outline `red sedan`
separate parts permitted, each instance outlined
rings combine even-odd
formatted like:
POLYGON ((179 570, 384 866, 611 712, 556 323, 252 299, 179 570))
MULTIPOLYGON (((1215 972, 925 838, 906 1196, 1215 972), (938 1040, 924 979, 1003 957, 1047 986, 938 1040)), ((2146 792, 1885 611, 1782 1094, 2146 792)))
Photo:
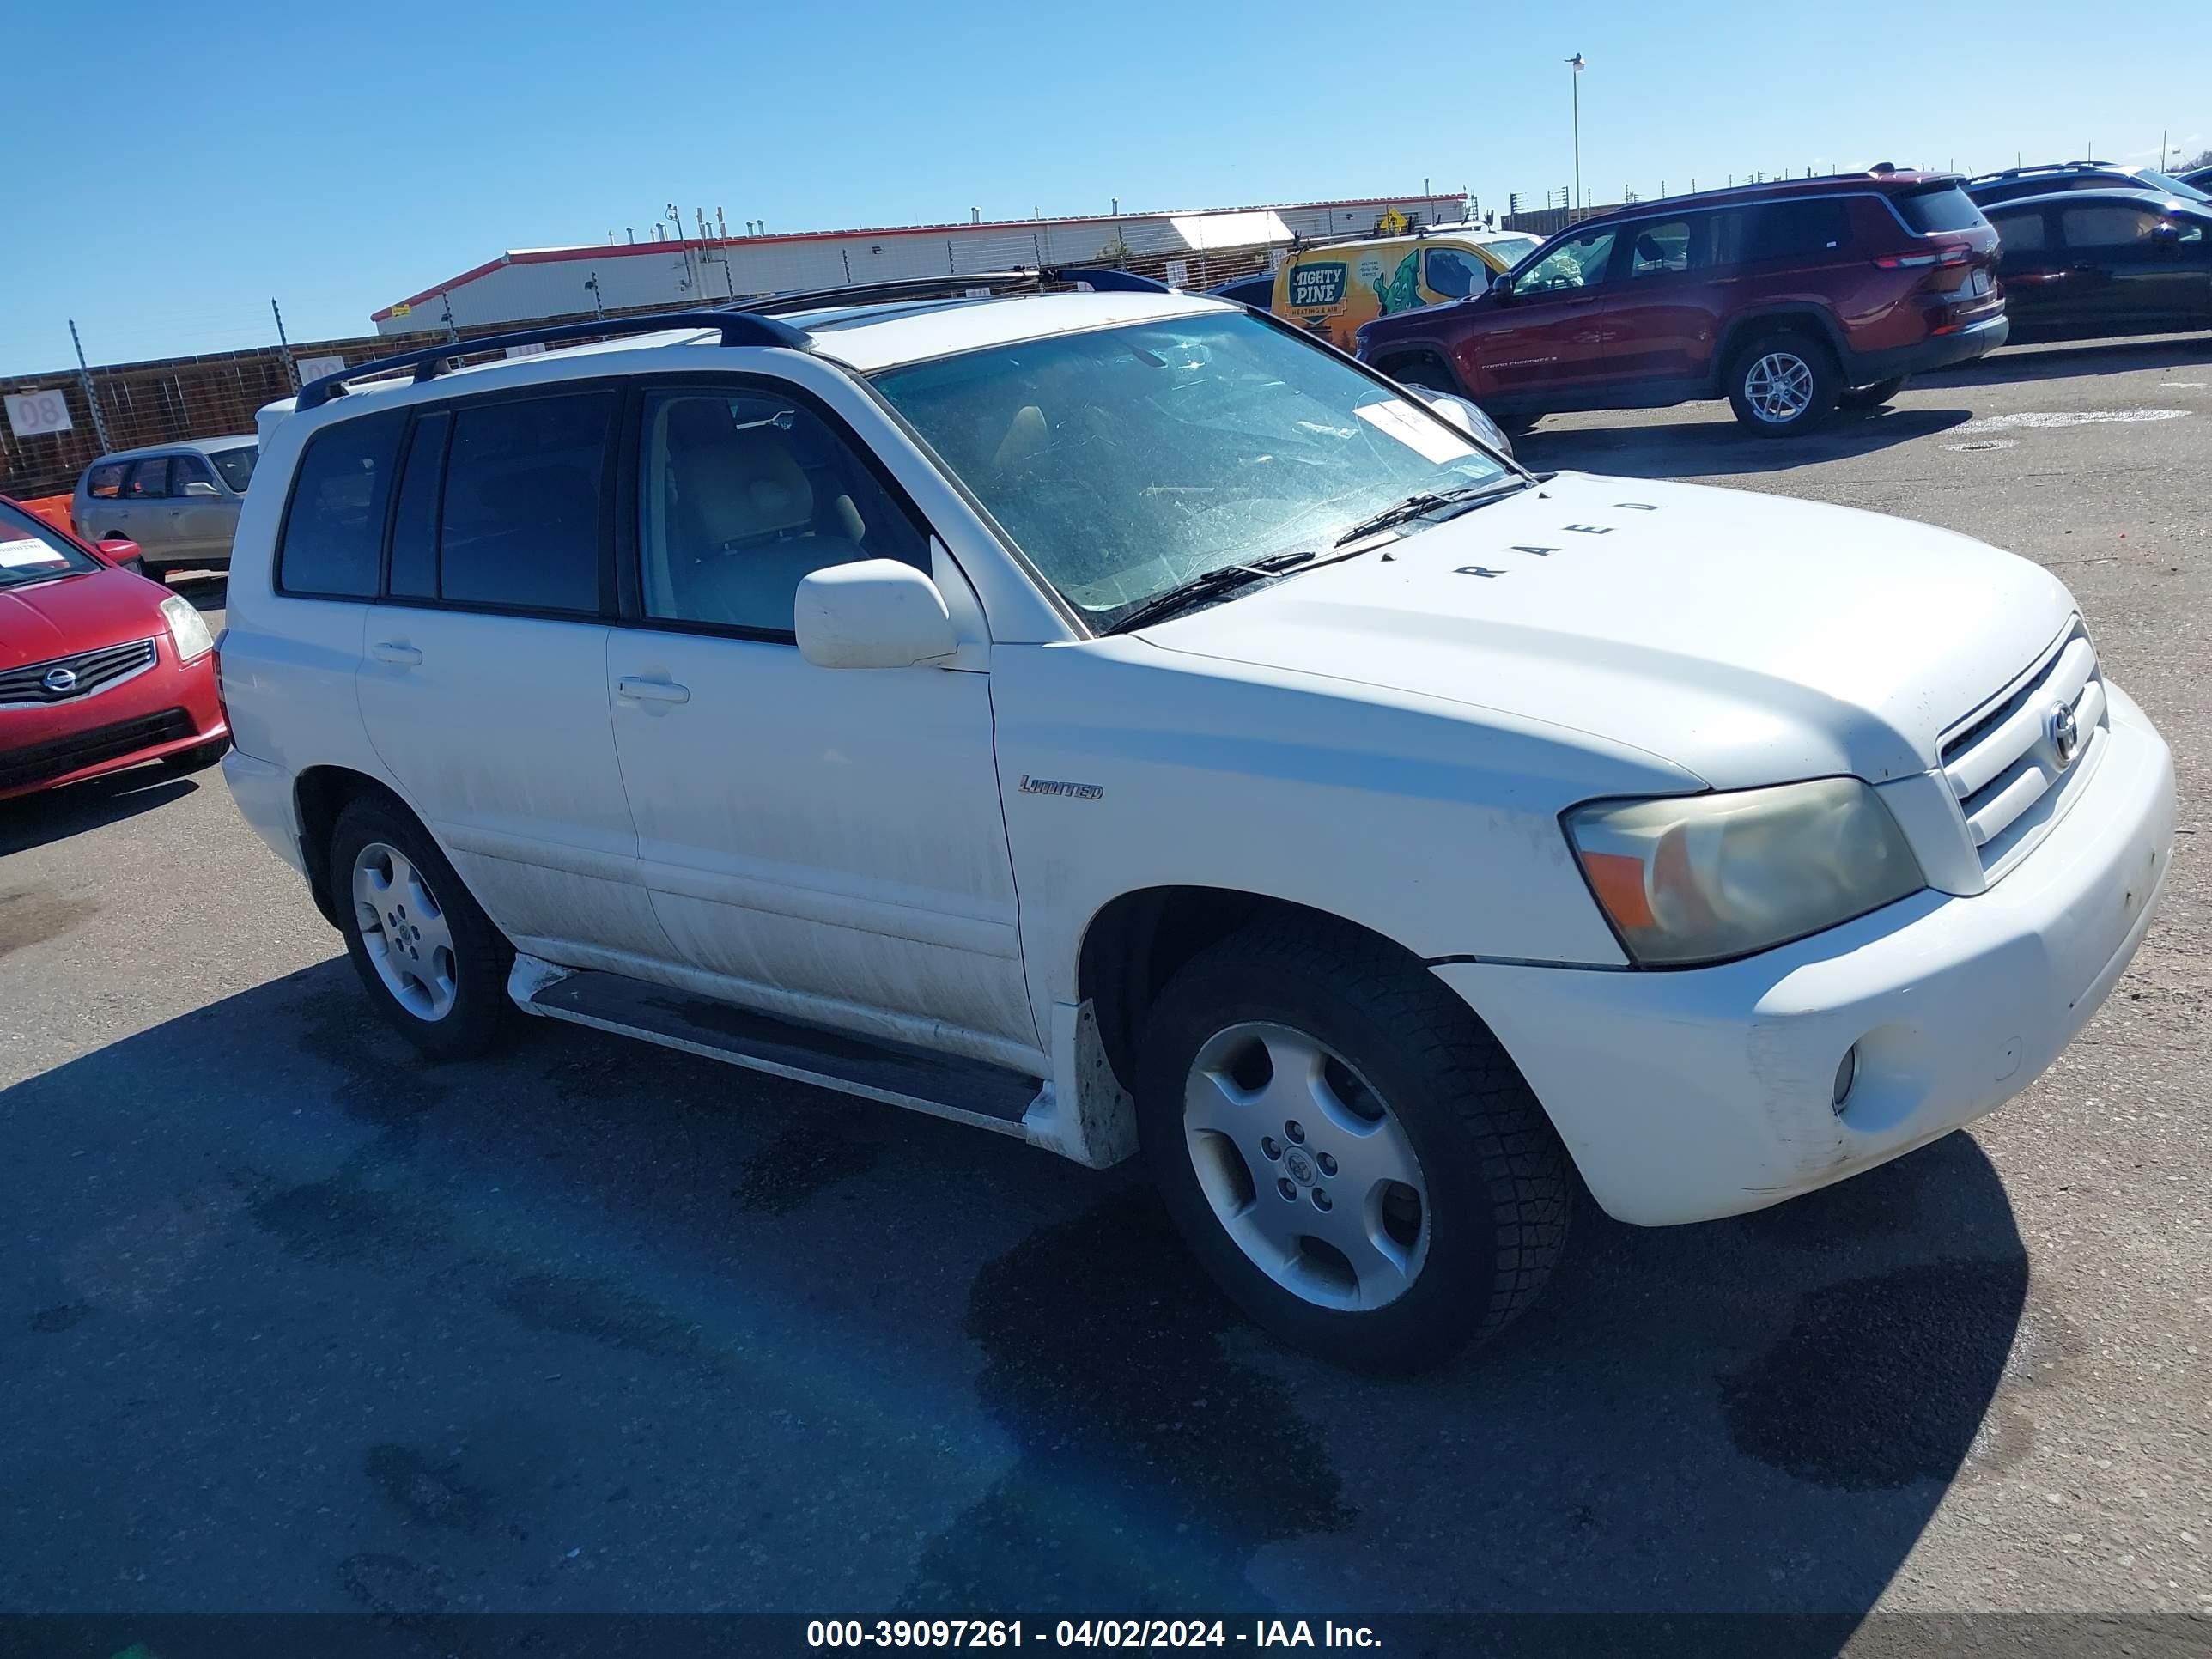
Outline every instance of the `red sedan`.
POLYGON ((0 496, 0 799, 66 784, 150 761, 182 774, 219 761, 230 739, 218 692, 212 639, 204 620, 191 602, 123 566, 137 554, 129 543, 112 542, 96 550, 0 496))

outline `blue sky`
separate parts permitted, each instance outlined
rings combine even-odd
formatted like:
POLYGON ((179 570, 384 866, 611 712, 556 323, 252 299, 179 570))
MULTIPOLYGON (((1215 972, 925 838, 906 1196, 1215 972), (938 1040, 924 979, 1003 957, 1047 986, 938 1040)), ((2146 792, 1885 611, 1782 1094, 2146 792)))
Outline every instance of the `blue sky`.
POLYGON ((2125 31, 2086 27, 2079 6, 2022 0, 1989 15, 1921 6, 1890 15, 1751 1, 1515 7, 1128 0, 1007 9, 969 3, 708 4, 363 5, 331 1, 179 10, 132 0, 98 9, 26 0, 4 25, 11 96, 0 210, 12 246, 0 291, 0 374, 64 367, 74 316, 94 362, 265 344, 273 295, 295 340, 370 332, 369 312, 510 248, 599 240, 627 224, 646 230, 670 201, 786 230, 1105 210, 1235 204, 1471 186, 1488 205, 1565 185, 1571 171, 1568 54, 1583 52, 1583 177, 1594 199, 1723 183, 1729 173, 1916 161, 1974 168, 2081 155, 2155 161, 2163 127, 2185 153, 2212 144, 2212 108, 2197 75, 2167 73, 2153 43, 2204 42, 2204 20, 2171 1, 2130 10, 2125 31))

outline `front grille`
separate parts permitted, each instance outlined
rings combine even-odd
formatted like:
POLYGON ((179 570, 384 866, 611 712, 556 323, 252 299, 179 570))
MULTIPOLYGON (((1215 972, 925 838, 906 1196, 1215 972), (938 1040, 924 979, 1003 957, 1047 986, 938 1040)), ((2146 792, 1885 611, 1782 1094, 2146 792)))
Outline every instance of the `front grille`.
POLYGON ((0 705, 50 705, 91 695, 151 667, 156 659, 156 641, 148 639, 73 654, 0 672, 0 705), (70 682, 58 690, 46 684, 47 677, 59 671, 70 682))
POLYGON ((1974 715, 1941 747, 1941 763, 1985 870, 1993 872, 2024 848, 2025 838, 2036 824, 2048 822, 2066 792, 2061 785, 2085 772, 2081 764, 2107 725, 2107 703, 2093 644, 2077 618, 2060 641, 2017 682, 1974 715), (2061 709, 2071 716, 2075 741, 2071 752, 2062 757, 2057 733, 2061 709))
POLYGON ((190 714, 180 708, 106 726, 39 744, 0 752, 0 791, 42 782, 161 744, 190 738, 197 729, 190 714))

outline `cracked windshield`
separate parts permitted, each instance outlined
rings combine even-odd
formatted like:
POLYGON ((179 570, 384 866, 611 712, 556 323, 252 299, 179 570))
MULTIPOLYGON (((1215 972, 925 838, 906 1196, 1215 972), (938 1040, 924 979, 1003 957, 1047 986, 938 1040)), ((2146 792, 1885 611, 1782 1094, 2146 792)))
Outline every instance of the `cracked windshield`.
POLYGON ((1510 476, 1506 467, 1415 399, 1244 315, 1207 316, 1023 343, 884 373, 874 382, 968 485, 1057 590, 1099 628, 1199 573, 1297 549, 1325 553, 1346 528, 1414 494, 1480 485, 1510 476))

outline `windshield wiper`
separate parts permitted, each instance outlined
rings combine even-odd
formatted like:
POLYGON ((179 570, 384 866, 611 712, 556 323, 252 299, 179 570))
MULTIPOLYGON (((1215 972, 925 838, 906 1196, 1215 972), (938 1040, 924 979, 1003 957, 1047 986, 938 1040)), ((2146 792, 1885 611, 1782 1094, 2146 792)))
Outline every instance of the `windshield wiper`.
POLYGON ((1316 556, 1313 551, 1299 550, 1206 570, 1146 599, 1104 631, 1115 635, 1165 618, 1204 599, 1255 583, 1310 562, 1316 556))
POLYGON ((1417 493, 1352 526, 1336 539, 1335 545, 1340 547, 1377 532, 1449 507, 1470 506, 1500 498, 1528 487, 1528 480, 1518 476, 1483 484, 1463 486, 1444 490, 1417 493))

